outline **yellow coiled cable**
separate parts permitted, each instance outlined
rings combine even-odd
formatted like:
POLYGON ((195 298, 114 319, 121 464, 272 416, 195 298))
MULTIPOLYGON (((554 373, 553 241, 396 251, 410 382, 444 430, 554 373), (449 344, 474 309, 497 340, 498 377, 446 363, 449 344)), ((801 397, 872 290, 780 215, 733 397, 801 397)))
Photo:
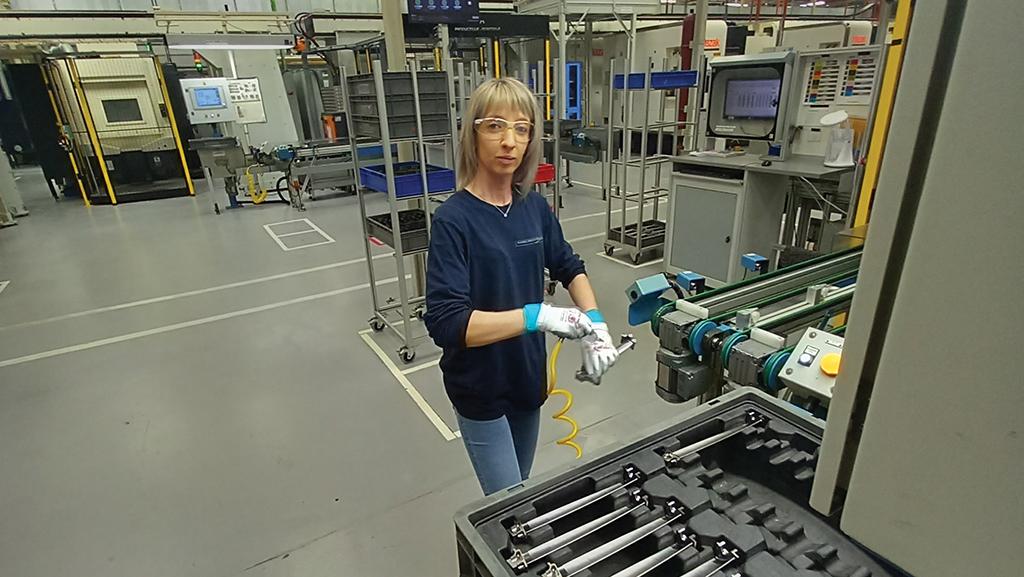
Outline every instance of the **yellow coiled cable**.
POLYGON ((570 434, 556 441, 557 444, 572 447, 576 452, 576 459, 581 458, 583 451, 581 446, 574 441, 579 431, 577 422, 567 414, 573 404, 573 394, 567 390, 557 388, 557 361, 564 339, 559 339, 553 349, 549 363, 547 392, 548 396, 555 395, 562 395, 566 400, 565 405, 553 415, 553 419, 567 422, 572 428, 570 434))
POLYGON ((245 173, 247 178, 248 192, 252 200, 253 204, 260 204, 265 200, 269 192, 261 187, 260 185, 258 193, 254 175, 251 173, 251 166, 246 168, 245 173))

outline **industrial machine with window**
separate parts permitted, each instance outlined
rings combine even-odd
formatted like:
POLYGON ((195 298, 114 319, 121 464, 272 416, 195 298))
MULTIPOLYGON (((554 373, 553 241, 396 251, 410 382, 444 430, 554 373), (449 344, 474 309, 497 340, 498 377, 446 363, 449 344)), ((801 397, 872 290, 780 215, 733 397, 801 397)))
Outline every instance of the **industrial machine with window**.
POLYGON ((62 129, 62 142, 72 156, 86 202, 111 203, 186 195, 194 193, 176 123, 174 102, 170 98, 163 67, 155 57, 111 55, 95 56, 75 54, 46 60, 44 69, 54 110, 62 129))

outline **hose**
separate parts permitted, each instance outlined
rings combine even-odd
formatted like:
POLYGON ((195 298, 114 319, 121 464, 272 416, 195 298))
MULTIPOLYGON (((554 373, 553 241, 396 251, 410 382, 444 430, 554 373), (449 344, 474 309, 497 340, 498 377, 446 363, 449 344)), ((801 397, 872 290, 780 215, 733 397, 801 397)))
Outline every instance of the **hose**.
POLYGON ((567 422, 571 427, 570 434, 556 441, 556 444, 571 447, 576 450, 576 459, 581 458, 583 453, 582 447, 574 441, 579 431, 577 422, 567 414, 573 404, 573 394, 567 390, 557 388, 557 361, 564 339, 559 339, 553 348, 549 363, 547 393, 549 397, 553 395, 562 395, 566 400, 565 405, 553 415, 552 419, 567 422))
POLYGON ((259 187, 259 192, 257 192, 257 187, 254 176, 251 171, 252 166, 248 166, 245 171, 245 175, 247 179, 248 193, 252 200, 253 204, 260 204, 265 201, 268 194, 268 191, 262 188, 262 186, 259 187))

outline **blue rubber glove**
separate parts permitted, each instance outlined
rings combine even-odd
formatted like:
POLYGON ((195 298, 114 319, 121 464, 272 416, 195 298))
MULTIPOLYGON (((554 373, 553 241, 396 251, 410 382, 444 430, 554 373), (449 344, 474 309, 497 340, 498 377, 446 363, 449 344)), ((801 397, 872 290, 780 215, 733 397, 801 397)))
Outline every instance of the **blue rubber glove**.
POLYGON ((593 333, 593 324, 590 318, 581 311, 575 308, 558 307, 543 303, 527 304, 523 309, 525 331, 529 333, 538 332, 548 332, 561 338, 578 339, 593 333))

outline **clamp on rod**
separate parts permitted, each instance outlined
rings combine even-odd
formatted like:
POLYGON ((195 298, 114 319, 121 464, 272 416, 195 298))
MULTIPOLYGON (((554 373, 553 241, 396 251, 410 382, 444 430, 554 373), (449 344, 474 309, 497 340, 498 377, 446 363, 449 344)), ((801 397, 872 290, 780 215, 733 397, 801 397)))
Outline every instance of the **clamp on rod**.
POLYGON ((686 573, 681 577, 709 577, 721 571, 727 566, 740 559, 740 553, 738 548, 733 545, 726 539, 722 539, 715 542, 714 546, 715 552, 715 556, 686 573))
POLYGON ((521 540, 525 539, 528 533, 540 527, 551 523, 583 508, 619 490, 638 482, 642 483, 647 477, 634 465, 628 464, 623 467, 623 478, 621 482, 582 497, 537 517, 521 523, 517 521, 508 531, 514 539, 521 540))
MULTIPOLYGON (((629 350, 635 348, 637 341, 633 334, 623 334, 620 338, 620 344, 617 348, 617 350, 620 355, 629 350)), ((601 377, 591 377, 583 367, 577 370, 575 376, 576 380, 582 382, 588 382, 595 385, 600 385, 601 381, 601 377)))
POLYGON ((697 452, 734 436, 751 426, 756 426, 767 422, 768 418, 754 410, 747 410, 744 419, 744 423, 735 427, 726 430, 671 452, 665 453, 664 458, 665 462, 671 464, 675 464, 681 461, 685 457, 693 453, 697 452))

